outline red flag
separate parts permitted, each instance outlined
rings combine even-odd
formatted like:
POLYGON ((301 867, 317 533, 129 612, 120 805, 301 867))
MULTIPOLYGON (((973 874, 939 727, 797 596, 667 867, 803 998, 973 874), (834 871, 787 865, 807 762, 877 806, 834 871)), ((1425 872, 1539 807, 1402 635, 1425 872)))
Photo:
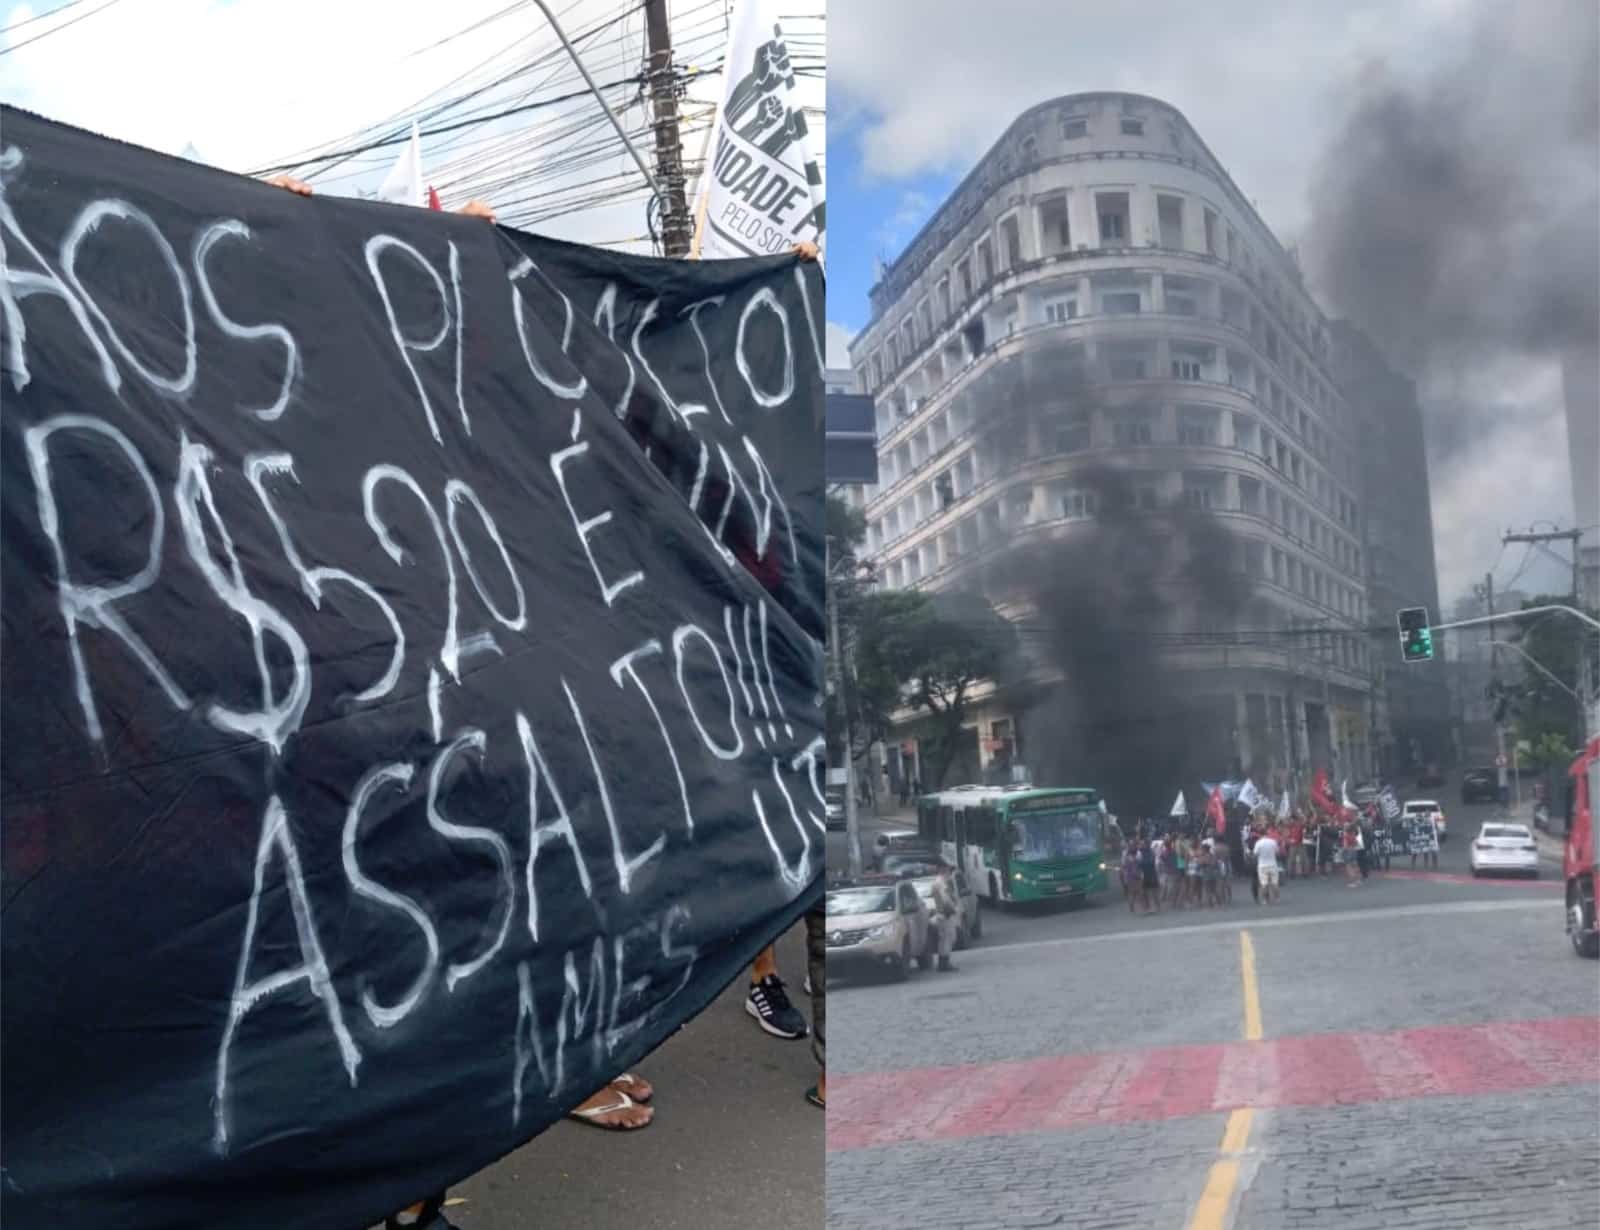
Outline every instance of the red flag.
POLYGON ((427 200, 429 209, 435 211, 442 211, 442 205, 436 189, 430 184, 427 189, 427 200))
POLYGON ((1311 800, 1315 808, 1326 816, 1338 820, 1343 819, 1343 809, 1333 798, 1327 774, 1325 769, 1318 769, 1314 775, 1311 790, 1311 800))
POLYGON ((1219 785, 1214 788, 1207 805, 1207 816, 1212 820, 1217 834, 1222 835, 1226 833, 1226 820, 1222 793, 1219 785))

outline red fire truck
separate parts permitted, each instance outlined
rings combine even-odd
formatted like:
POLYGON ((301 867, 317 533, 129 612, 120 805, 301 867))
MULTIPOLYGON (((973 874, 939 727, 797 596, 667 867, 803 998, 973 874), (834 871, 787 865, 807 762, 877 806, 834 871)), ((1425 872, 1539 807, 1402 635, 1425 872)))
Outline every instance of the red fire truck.
POLYGON ((1566 795, 1566 834, 1563 863, 1563 876, 1566 888, 1566 927, 1575 951, 1584 958, 1600 958, 1600 926, 1596 910, 1596 884, 1600 877, 1600 853, 1596 846, 1596 820, 1600 818, 1600 737, 1591 740, 1569 768, 1566 795))

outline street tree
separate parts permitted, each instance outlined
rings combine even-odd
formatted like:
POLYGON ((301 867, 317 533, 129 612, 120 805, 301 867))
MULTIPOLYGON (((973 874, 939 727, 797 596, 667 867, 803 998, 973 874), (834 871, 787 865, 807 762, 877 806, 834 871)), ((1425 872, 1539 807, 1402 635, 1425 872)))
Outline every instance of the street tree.
MULTIPOLYGON (((1522 660, 1522 677, 1510 710, 1515 714, 1516 736, 1543 758, 1560 755, 1558 749, 1574 750, 1583 744, 1584 718, 1581 705, 1567 688, 1578 688, 1584 638, 1590 639, 1590 653, 1595 652, 1595 632, 1576 620, 1558 615, 1536 618, 1522 627, 1518 643, 1526 658, 1522 660), (1530 657, 1543 671, 1529 663, 1530 657)), ((1522 608, 1571 603, 1568 595, 1543 595, 1526 600, 1522 608)))
POLYGON ((858 619, 859 639, 856 658, 863 723, 879 738, 889 734, 892 713, 903 707, 925 710, 933 719, 932 735, 924 740, 925 788, 940 788, 958 754, 973 692, 984 680, 1001 680, 1013 669, 1017 654, 1017 635, 1012 625, 981 595, 963 592, 929 594, 900 590, 871 593, 862 602, 858 619))

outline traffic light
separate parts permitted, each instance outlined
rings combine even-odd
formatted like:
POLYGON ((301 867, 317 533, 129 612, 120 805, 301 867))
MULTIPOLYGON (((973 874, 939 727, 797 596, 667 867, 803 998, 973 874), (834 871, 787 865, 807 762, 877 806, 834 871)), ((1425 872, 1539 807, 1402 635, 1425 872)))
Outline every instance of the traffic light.
POLYGON ((1427 607, 1402 609, 1398 614, 1398 620, 1403 660, 1407 662, 1426 661, 1434 657, 1432 634, 1427 607))

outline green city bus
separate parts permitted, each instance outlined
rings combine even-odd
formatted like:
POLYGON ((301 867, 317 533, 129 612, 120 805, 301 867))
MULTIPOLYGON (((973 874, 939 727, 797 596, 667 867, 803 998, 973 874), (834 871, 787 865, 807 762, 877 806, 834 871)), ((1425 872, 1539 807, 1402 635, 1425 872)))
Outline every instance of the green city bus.
POLYGON ((976 893, 999 903, 1080 898, 1105 889, 1108 882, 1104 816, 1098 791, 1085 788, 1061 788, 960 786, 922 797, 918 802, 918 830, 923 838, 938 842, 944 857, 965 872, 976 893))

